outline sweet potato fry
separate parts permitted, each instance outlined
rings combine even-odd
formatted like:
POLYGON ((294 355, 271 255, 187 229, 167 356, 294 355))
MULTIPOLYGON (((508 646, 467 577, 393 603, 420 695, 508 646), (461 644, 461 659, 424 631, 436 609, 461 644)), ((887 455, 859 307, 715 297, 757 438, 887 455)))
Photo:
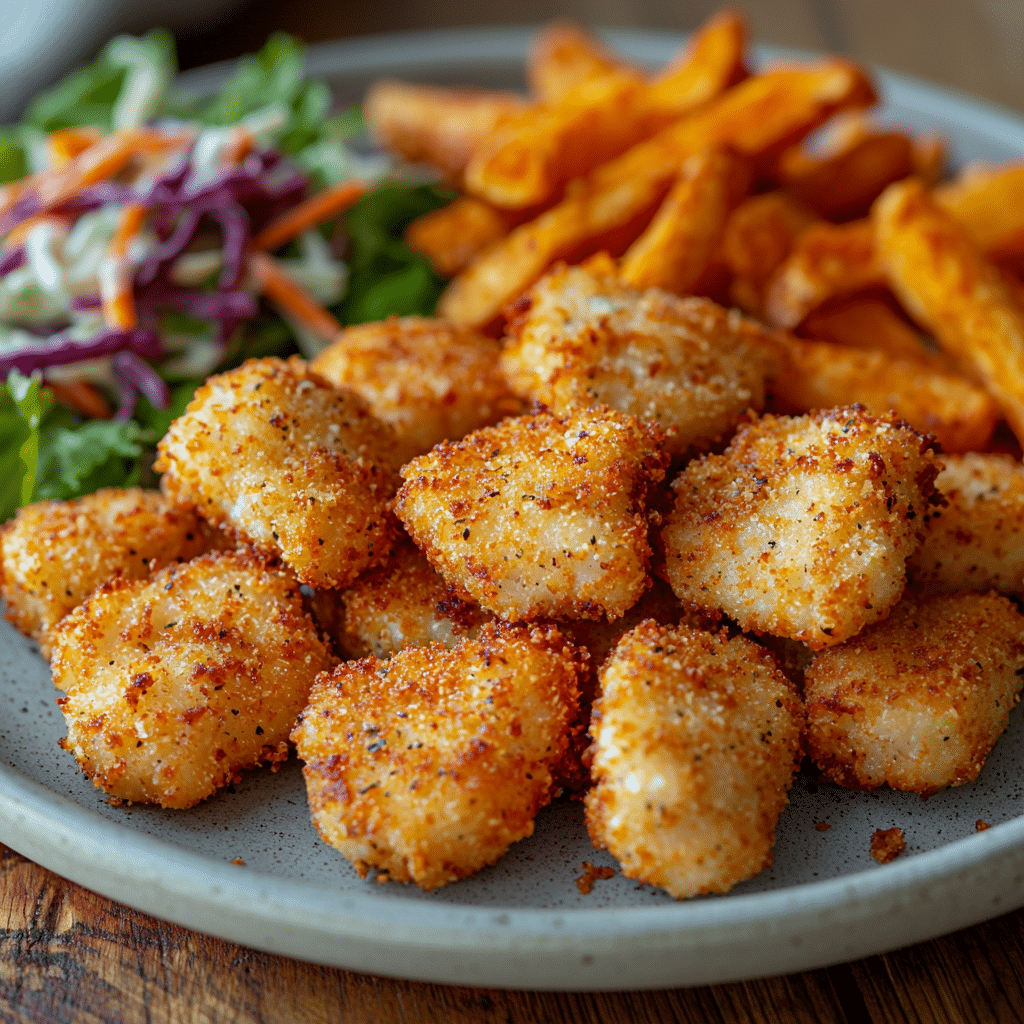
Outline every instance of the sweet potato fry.
POLYGON ((620 274, 623 281, 639 289, 657 287, 681 295, 690 294, 708 269, 719 246, 728 214, 741 196, 749 190, 751 179, 749 163, 728 150, 713 147, 686 160, 680 176, 645 231, 630 247, 622 259, 620 274))
POLYGON ((764 309, 769 323, 782 328, 795 328, 813 310, 832 298, 854 293, 870 286, 883 283, 882 272, 875 253, 874 230, 869 220, 863 219, 841 225, 820 222, 805 230, 768 284, 764 309))
POLYGON ((801 233, 813 223, 814 217, 785 192, 773 191, 749 198, 736 207, 727 220, 722 240, 721 255, 732 276, 731 300, 746 312, 763 317, 765 291, 772 276, 789 254, 801 233))
POLYGON ((1024 439, 1024 318, 996 266, 982 253, 966 228, 942 209, 919 180, 910 179, 890 186, 874 204, 872 212, 879 260, 891 288, 914 319, 930 332, 938 344, 954 358, 974 371, 997 403, 1018 439, 1024 439))
POLYGON ((578 259, 599 250, 609 232, 639 226, 619 252, 631 242, 668 190, 685 158, 712 144, 726 145, 758 161, 775 157, 779 151, 807 134, 838 109, 871 101, 875 93, 861 69, 843 60, 830 60, 798 69, 791 68, 748 78, 706 106, 598 168, 568 191, 564 200, 546 213, 513 231, 454 280, 438 304, 441 315, 463 325, 486 326, 558 259, 578 259))
POLYGON ((503 122, 526 108, 526 100, 514 94, 481 90, 435 88, 390 80, 380 80, 371 87, 366 96, 364 108, 371 132, 382 143, 409 161, 429 163, 453 177, 461 174, 475 149, 503 122))
POLYGON ((929 354, 916 331, 882 298, 871 296, 857 296, 811 313, 802 324, 799 333, 806 338, 826 341, 853 348, 884 351, 894 358, 922 359, 929 354))
POLYGON ((953 183, 937 189, 934 196, 941 207, 965 226, 978 244, 993 258, 1013 257, 1024 254, 1024 161, 993 167, 972 166, 953 183))
POLYGON ((999 417, 997 407, 987 393, 962 376, 940 368, 926 358, 895 358, 879 350, 854 349, 824 341, 807 341, 784 336, 787 357, 782 373, 769 385, 776 411, 797 414, 819 409, 863 403, 872 414, 894 413, 922 432, 934 434, 946 452, 985 451, 999 417))
POLYGON ((541 102, 556 102, 586 79, 616 72, 632 71, 639 76, 639 72, 631 68, 594 36, 578 26, 565 22, 558 22, 547 27, 533 39, 528 56, 526 73, 532 95, 541 102))
POLYGON ((411 248, 423 255, 443 277, 453 277, 468 265, 472 259, 506 235, 515 222, 513 217, 483 201, 471 196, 463 196, 446 206, 415 219, 406 230, 405 239, 411 248))

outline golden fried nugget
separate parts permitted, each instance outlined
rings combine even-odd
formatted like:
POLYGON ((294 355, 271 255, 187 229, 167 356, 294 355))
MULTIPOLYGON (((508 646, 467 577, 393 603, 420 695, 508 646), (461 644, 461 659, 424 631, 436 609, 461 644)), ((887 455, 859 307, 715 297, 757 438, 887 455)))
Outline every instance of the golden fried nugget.
POLYGON ((499 343, 471 329, 458 327, 442 320, 411 316, 348 327, 310 363, 310 370, 336 387, 356 392, 369 406, 373 414, 394 429, 393 459, 400 464, 424 453, 443 440, 457 440, 473 430, 521 410, 521 405, 510 391, 498 367, 499 343))
POLYGON ((546 27, 532 39, 528 55, 526 72, 532 94, 543 102, 556 102, 586 79, 630 71, 640 77, 640 72, 628 65, 593 35, 577 25, 567 22, 557 22, 546 27))
POLYGON ((502 238, 520 219, 473 196, 461 196, 449 205, 420 216, 406 229, 405 240, 410 247, 425 257, 441 276, 449 278, 460 272, 478 255, 502 238))
POLYGON ((1024 595, 1024 466, 1009 455, 968 453, 961 455, 942 455, 943 468, 935 483, 947 504, 930 509, 925 518, 924 542, 907 563, 911 580, 923 594, 997 590, 1005 594, 1024 595))
POLYGON ((563 752, 576 707, 577 655, 555 628, 530 628, 502 623, 486 626, 477 640, 463 640, 451 651, 439 644, 403 650, 384 663, 371 658, 342 665, 319 677, 292 736, 303 761, 312 819, 321 837, 349 858, 363 877, 372 869, 429 890, 472 874, 500 859, 511 843, 531 835, 536 812, 550 801, 553 785, 552 767, 563 752))
POLYGON ((885 622, 871 626, 855 638, 816 656, 805 675, 809 752, 828 779, 846 787, 871 790, 882 785, 926 795, 976 779, 991 749, 1006 727, 1024 681, 1024 618, 1007 599, 995 595, 955 594, 922 599, 904 598, 885 622))
POLYGON ((622 258, 620 272, 623 282, 637 288, 657 287, 681 295, 692 294, 711 264, 719 248, 729 212, 749 189, 751 181, 749 164, 726 149, 711 148, 693 156, 684 163, 680 176, 644 232, 630 247, 622 258))
POLYGON ((186 564, 169 566, 145 580, 119 579, 105 585, 53 629, 53 682, 67 694, 60 702, 69 730, 61 745, 73 754, 96 786, 118 799, 176 808, 189 808, 238 778, 241 769, 287 759, 287 738, 317 673, 331 666, 331 658, 304 609, 298 582, 289 574, 245 550, 204 555, 186 564))
POLYGON ((965 227, 977 244, 993 258, 1013 257, 1024 254, 1024 160, 995 166, 971 165, 953 182, 936 189, 933 197, 943 209, 965 227))
POLYGON ((186 561, 222 543, 193 509, 175 507, 157 491, 109 488, 72 501, 41 501, 23 508, 0 531, 0 587, 8 619, 23 633, 38 641, 45 657, 49 651, 48 633, 57 622, 86 599, 93 590, 115 576, 137 579, 146 577, 154 567, 178 561, 186 561))
POLYGON ((860 407, 832 409, 797 418, 769 416, 741 428, 724 453, 691 461, 673 485, 678 497, 661 536, 666 550, 666 576, 683 603, 725 611, 745 629, 801 640, 816 650, 839 643, 886 614, 899 598, 905 583, 905 561, 920 544, 921 519, 934 497, 934 479, 939 469, 928 439, 892 416, 870 416, 860 407))
POLYGON ((975 373, 998 404, 1018 439, 1024 441, 1024 312, 1018 306, 996 266, 982 253, 967 231, 935 202, 924 185, 913 178, 890 186, 875 203, 872 213, 879 259, 889 284, 912 317, 930 333, 944 350, 975 373))
POLYGON ((789 254, 772 276, 765 294, 765 314, 768 322, 783 328, 793 328, 800 324, 811 312, 829 300, 883 284, 883 272, 876 253, 874 230, 870 221, 862 219, 838 226, 825 222, 813 225, 801 233, 789 254))
POLYGON ((607 408, 581 409, 561 418, 548 413, 505 420, 497 426, 484 428, 457 442, 446 442, 402 468, 404 482, 396 501, 396 512, 415 542, 458 594, 509 620, 546 617, 619 618, 646 590, 650 549, 647 538, 646 501, 649 487, 663 479, 667 458, 661 450, 662 432, 657 428, 607 408))
POLYGON ((302 361, 268 358, 248 361, 240 367, 207 380, 159 444, 158 472, 163 472, 162 489, 173 501, 195 505, 210 522, 231 527, 262 551, 279 554, 302 582, 314 587, 343 586, 387 555, 396 532, 385 511, 398 483, 393 457, 394 436, 389 428, 374 417, 360 397, 309 376, 302 361))
POLYGON ((621 863, 624 875, 662 888, 678 899, 711 892, 724 892, 771 864, 775 829, 798 765, 803 714, 797 694, 768 652, 743 636, 732 639, 686 627, 670 628, 647 621, 623 637, 601 671, 602 691, 591 722, 594 786, 586 797, 588 831, 595 846, 608 849, 621 863))
POLYGON ((822 340, 860 349, 881 350, 896 358, 920 358, 926 356, 938 367, 940 358, 950 370, 955 366, 953 362, 930 352, 923 344, 920 336, 910 324, 895 311, 890 301, 869 295, 862 295, 843 300, 814 311, 805 319, 799 329, 799 334, 805 338, 822 340))
POLYGON ((558 413, 600 403, 658 425, 668 432, 666 449, 676 455, 711 444, 729 431, 748 408, 763 408, 766 376, 775 369, 779 354, 774 343, 758 325, 703 298, 678 298, 654 288, 642 293, 619 282, 613 260, 601 255, 578 267, 557 267, 539 281, 517 306, 517 315, 510 324, 511 338, 501 356, 501 367, 517 394, 543 403, 558 413))
POLYGON ((504 122, 527 108, 527 102, 516 94, 481 90, 436 88, 383 79, 375 82, 364 97, 364 109, 370 131, 380 143, 409 161, 428 163, 453 176, 460 176, 476 149, 504 122))
POLYGON ((780 362, 780 371, 769 387, 774 411, 802 414, 811 410, 862 403, 872 413, 893 413, 921 432, 934 434, 944 451, 960 452, 984 449, 992 437, 999 417, 997 407, 989 395, 967 378, 949 369, 941 359, 932 360, 923 348, 916 358, 896 358, 880 350, 855 349, 823 341, 809 341, 783 336, 786 358, 780 362))
POLYGON ((413 544, 406 540, 399 543, 386 564, 366 573, 351 587, 340 595, 344 608, 340 631, 335 638, 347 659, 371 656, 384 659, 408 647, 422 647, 438 641, 451 648, 463 638, 474 638, 485 623, 494 617, 478 607, 459 598, 413 544))

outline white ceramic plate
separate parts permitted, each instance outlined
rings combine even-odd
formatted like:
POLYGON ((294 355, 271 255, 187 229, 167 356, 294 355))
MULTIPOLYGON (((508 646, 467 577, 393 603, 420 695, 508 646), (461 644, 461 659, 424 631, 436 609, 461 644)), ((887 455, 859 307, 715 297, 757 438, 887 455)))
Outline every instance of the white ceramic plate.
MULTIPOLYGON (((299 766, 249 774, 241 785, 188 812, 109 806, 56 744, 65 731, 48 671, 34 646, 5 624, 0 627, 0 842, 86 887, 168 920, 267 951, 363 971, 440 982, 525 988, 620 989, 699 984, 817 967, 890 949, 981 921, 1024 904, 1024 824, 1020 765, 1024 759, 1024 716, 1018 710, 978 782, 923 800, 910 794, 856 794, 799 777, 779 827, 774 867, 729 894, 681 903, 617 875, 582 895, 574 884, 584 860, 613 866, 611 858, 590 848, 578 803, 560 802, 540 813, 535 836, 516 845, 498 865, 432 894, 360 880, 347 862, 319 840, 310 825, 299 766), (896 826, 904 829, 908 852, 893 864, 878 867, 868 856, 872 831, 896 826), (995 827, 976 835, 977 818, 995 827)), ((384 73, 427 81, 515 85, 528 37, 526 32, 494 30, 361 39, 312 48, 309 69, 330 79, 340 98, 357 100, 371 79, 384 73)), ((1020 119, 962 97, 898 77, 882 75, 888 119, 919 129, 941 129, 952 141, 954 162, 1024 157, 1024 124, 1020 119)), ((681 39, 660 33, 609 33, 613 46, 655 67, 672 55, 681 39)), ((225 70, 211 67, 190 76, 196 90, 213 87, 225 70)))

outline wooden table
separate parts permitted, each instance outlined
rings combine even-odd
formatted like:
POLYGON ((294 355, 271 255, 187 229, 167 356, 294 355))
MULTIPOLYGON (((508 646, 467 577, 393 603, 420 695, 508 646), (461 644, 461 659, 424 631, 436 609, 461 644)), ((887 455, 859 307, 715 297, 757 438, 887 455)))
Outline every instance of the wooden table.
MULTIPOLYGON (((919 1024, 1024 1021, 1024 911, 909 949, 831 968, 784 977, 687 990, 608 994, 504 992, 396 981, 300 963, 234 946, 134 912, 67 882, 0 846, 0 1023, 7 1024, 122 1022, 280 1022, 284 1024, 436 1021, 445 1024, 564 1021, 626 1024, 840 1021, 919 1024)), ((1017 0, 750 0, 744 4, 758 39, 775 44, 844 51, 855 58, 943 82, 1024 111, 1024 18, 1017 0)), ((555 13, 600 24, 689 30, 717 5, 703 0, 583 0, 555 5, 528 0, 513 5, 492 0, 466 0, 457 6, 393 0, 386 4, 323 4, 315 0, 257 0, 217 31, 180 42, 183 68, 233 56, 258 47, 272 28, 285 28, 311 41, 368 32, 485 23, 540 23, 555 13)))

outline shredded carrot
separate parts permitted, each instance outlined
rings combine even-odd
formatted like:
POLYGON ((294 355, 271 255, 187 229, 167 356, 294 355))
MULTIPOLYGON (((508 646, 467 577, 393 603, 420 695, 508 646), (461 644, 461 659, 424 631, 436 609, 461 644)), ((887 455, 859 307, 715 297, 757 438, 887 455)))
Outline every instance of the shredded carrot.
POLYGON ((287 273, 277 260, 264 253, 253 253, 250 258, 250 264, 260 291, 280 306, 300 323, 325 341, 331 342, 342 329, 341 324, 326 310, 296 281, 287 273))
POLYGON ((51 214, 42 214, 29 217, 15 226, 6 237, 6 248, 12 248, 23 243, 31 231, 39 225, 48 223, 56 226, 61 225, 66 227, 71 224, 68 218, 51 214))
POLYGON ((254 148, 254 139, 250 132, 241 124, 234 128, 231 141, 226 147, 223 154, 224 163, 240 163, 254 148))
POLYGON ((102 266, 99 277, 101 305, 105 321, 110 328, 131 329, 137 325, 137 321, 130 267, 126 259, 129 244, 141 227, 148 211, 143 204, 128 204, 123 208, 109 246, 108 257, 102 266))
POLYGON ((62 169, 82 152, 102 139, 102 133, 98 128, 80 127, 57 130, 50 133, 47 139, 47 143, 52 165, 56 169, 62 169))
POLYGON ((117 227, 110 243, 110 254, 115 257, 124 257, 127 251, 128 246, 133 237, 139 232, 146 217, 147 209, 144 204, 127 204, 122 210, 117 227))
POLYGON ((83 380, 60 382, 47 379, 46 386, 60 402, 92 418, 99 419, 110 419, 113 415, 113 410, 103 393, 90 382, 83 380))
POLYGON ((254 240, 253 244, 256 249, 268 251, 273 250, 312 227, 352 206, 367 194, 367 185, 360 181, 347 181, 324 191, 300 203, 267 225, 254 240))

